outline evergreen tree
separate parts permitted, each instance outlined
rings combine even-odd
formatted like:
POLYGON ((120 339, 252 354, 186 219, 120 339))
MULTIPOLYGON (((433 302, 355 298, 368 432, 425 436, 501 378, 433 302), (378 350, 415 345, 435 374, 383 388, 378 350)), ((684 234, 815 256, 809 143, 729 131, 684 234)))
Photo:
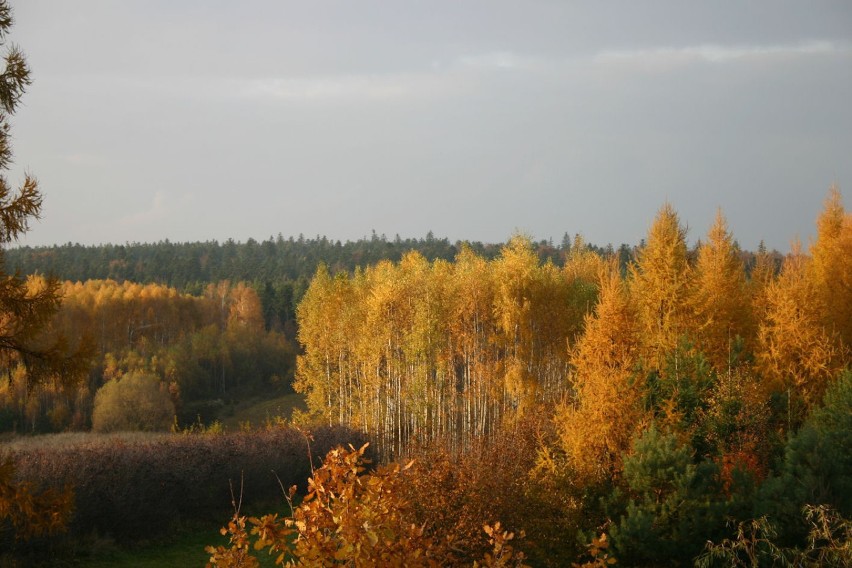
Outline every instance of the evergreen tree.
MULTIPOLYGON (((59 282, 55 279, 38 279, 31 282, 17 275, 6 274, 4 245, 15 241, 28 230, 30 220, 41 217, 42 199, 37 180, 28 173, 16 190, 3 172, 8 170, 12 162, 10 119, 16 110, 27 87, 31 83, 30 71, 23 53, 17 46, 11 46, 5 56, 5 67, 0 75, 0 365, 9 369, 20 364, 26 368, 30 385, 45 381, 50 377, 57 377, 65 382, 71 382, 82 374, 84 360, 72 354, 73 348, 82 346, 68 344, 65 338, 48 332, 49 321, 60 305, 59 282)), ((0 46, 5 44, 6 36, 13 22, 11 9, 6 2, 0 2, 0 46)))
MULTIPOLYGON (((5 66, 0 75, 0 364, 10 370, 14 366, 23 365, 27 370, 30 383, 41 382, 52 376, 69 382, 79 376, 83 367, 81 358, 69 356, 66 344, 58 335, 45 333, 49 320, 60 306, 59 281, 40 279, 29 282, 21 277, 6 274, 3 246, 12 242, 28 230, 30 219, 40 217, 42 199, 36 179, 27 173, 19 189, 13 189, 3 172, 8 170, 12 160, 10 121, 30 81, 30 71, 23 53, 18 47, 12 46, 5 55, 5 66)), ((14 463, 4 458, 0 464, 0 533, 8 522, 23 537, 55 532, 61 529, 69 516, 71 497, 67 492, 61 495, 53 492, 35 493, 29 483, 16 483, 14 463)), ((6 36, 13 23, 11 8, 4 0, 0 0, 0 46, 5 45, 6 36)))

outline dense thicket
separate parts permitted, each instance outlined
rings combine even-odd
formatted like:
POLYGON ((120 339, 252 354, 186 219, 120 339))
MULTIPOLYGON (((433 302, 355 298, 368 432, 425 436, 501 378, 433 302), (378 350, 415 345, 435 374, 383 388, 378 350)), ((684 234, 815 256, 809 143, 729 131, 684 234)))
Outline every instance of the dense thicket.
MULTIPOLYGON (((458 249, 446 239, 428 238, 389 241, 375 234, 371 237, 343 243, 322 237, 307 239, 303 237, 286 239, 280 236, 259 242, 251 238, 244 243, 231 240, 220 243, 216 241, 185 243, 173 243, 167 240, 156 243, 129 243, 122 245, 108 245, 87 246, 69 243, 50 247, 19 247, 8 251, 10 266, 16 267, 24 274, 52 274, 64 280, 79 281, 102 279, 165 284, 182 290, 217 281, 298 282, 311 277, 320 263, 331 266, 334 271, 350 271, 385 259, 398 260, 407 250, 418 250, 431 259, 453 257, 458 249)), ((478 244, 472 245, 484 254, 495 254, 497 247, 478 244)))
MULTIPOLYGON (((320 262, 324 264, 334 273, 341 271, 352 272, 356 268, 375 264, 382 260, 399 261, 406 252, 415 250, 431 261, 436 259, 453 260, 463 243, 435 237, 430 233, 422 239, 396 237, 391 240, 373 233, 371 237, 343 242, 319 236, 312 238, 279 236, 259 242, 251 238, 244 243, 231 240, 220 243, 216 241, 185 243, 173 243, 167 240, 156 243, 135 243, 88 246, 70 243, 47 247, 17 247, 8 251, 9 265, 20 270, 22 274, 52 274, 63 280, 80 281, 99 279, 127 280, 142 283, 156 282, 183 290, 197 283, 209 283, 223 280, 238 281, 298 281, 311 278, 320 262)), ((542 261, 549 259, 561 266, 564 251, 570 248, 572 240, 566 234, 560 245, 545 240, 536 244, 538 254, 542 261)), ((501 245, 469 242, 464 245, 486 258, 492 258, 499 254, 501 245)), ((618 252, 628 260, 632 249, 624 245, 618 252)), ((612 249, 597 249, 602 254, 612 249)))

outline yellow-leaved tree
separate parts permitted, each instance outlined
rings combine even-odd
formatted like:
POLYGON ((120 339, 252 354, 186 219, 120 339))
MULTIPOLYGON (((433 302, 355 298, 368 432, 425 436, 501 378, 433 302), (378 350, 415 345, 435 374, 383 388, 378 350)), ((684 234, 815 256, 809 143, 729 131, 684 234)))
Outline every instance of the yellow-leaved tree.
POLYGON ((802 253, 800 244, 794 243, 792 253, 785 259, 780 276, 769 285, 766 291, 766 313, 759 326, 756 358, 759 370, 771 389, 778 391, 787 391, 792 398, 800 400, 808 407, 820 401, 828 383, 842 369, 844 359, 838 333, 824 326, 822 316, 825 312, 824 299, 813 277, 812 259, 802 253))
POLYGON ((817 238, 811 247, 813 277, 822 300, 823 320, 826 326, 838 332, 846 348, 852 348, 852 214, 845 212, 839 188, 834 184, 830 189, 823 211, 817 220, 817 238))
POLYGON ((502 345, 505 354, 504 365, 505 382, 511 402, 521 410, 530 408, 538 395, 539 387, 538 380, 533 371, 533 358, 540 338, 535 335, 533 316, 533 307, 539 261, 532 249, 529 238, 515 234, 503 248, 500 257, 494 264, 495 292, 494 308, 498 325, 502 334, 502 345))
POLYGON ((572 361, 575 371, 576 401, 560 405, 555 416, 559 448, 564 452, 570 472, 582 486, 602 481, 621 470, 621 455, 629 449, 631 439, 644 414, 641 402, 641 387, 634 372, 638 359, 640 346, 636 313, 631 303, 616 264, 612 262, 600 272, 600 297, 593 313, 586 316, 585 331, 573 351, 572 361))
POLYGON ((659 211, 648 233, 646 244, 638 250, 636 263, 630 267, 630 292, 637 308, 641 329, 644 363, 649 370, 664 367, 666 354, 675 348, 681 335, 687 331, 689 322, 690 276, 685 238, 685 229, 681 226, 677 214, 667 202, 659 211))
POLYGON ((708 240, 700 246, 693 276, 693 293, 691 297, 693 309, 695 339, 697 346, 718 372, 725 372, 735 363, 734 358, 737 351, 743 348, 739 341, 750 347, 753 342, 754 328, 750 298, 743 265, 722 212, 718 211, 713 225, 708 234, 708 240))

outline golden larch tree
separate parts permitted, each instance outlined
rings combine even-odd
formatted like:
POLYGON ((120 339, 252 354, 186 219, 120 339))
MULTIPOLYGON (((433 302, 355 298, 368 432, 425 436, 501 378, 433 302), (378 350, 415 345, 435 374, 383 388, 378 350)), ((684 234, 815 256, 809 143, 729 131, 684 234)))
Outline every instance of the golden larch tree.
POLYGON ((708 234, 708 240, 700 246, 694 273, 694 292, 691 297, 693 309, 695 339, 698 347, 718 372, 724 372, 731 366, 736 339, 741 338, 749 347, 753 343, 754 329, 750 300, 743 264, 720 209, 708 234))
MULTIPOLYGON (((64 338, 50 331, 51 319, 58 310, 61 299, 59 282, 54 279, 39 279, 32 281, 6 273, 3 246, 15 241, 28 230, 30 220, 40 218, 43 198, 34 177, 26 175, 19 188, 14 189, 4 174, 12 164, 11 131, 10 121, 27 87, 31 83, 29 67, 22 51, 15 45, 6 50, 0 83, 0 370, 11 379, 12 372, 20 367, 25 368, 29 389, 37 384, 53 380, 67 384, 77 383, 88 369, 89 351, 71 352, 64 338)), ((37 493, 30 482, 16 480, 14 463, 6 456, 0 462, 0 526, 10 523, 20 538, 55 532, 63 528, 70 515, 72 498, 69 493, 60 494, 50 491, 37 493)), ((0 46, 6 46, 6 36, 13 23, 11 7, 4 0, 0 0, 0 46)))
POLYGON ((622 454, 628 449, 635 430, 642 420, 641 387, 634 372, 638 360, 640 345, 637 317, 615 263, 611 262, 600 274, 600 297, 593 313, 586 316, 585 331, 572 353, 572 361, 575 371, 576 400, 560 405, 555 416, 560 446, 566 457, 570 470, 584 484, 601 481, 620 470, 622 454))
POLYGON ((823 318, 826 325, 839 333, 847 349, 852 347, 852 214, 846 213, 843 206, 841 194, 837 186, 833 185, 830 189, 823 211, 817 219, 817 238, 811 247, 811 254, 813 259, 812 268, 816 285, 822 298, 823 318))
POLYGON ((768 286, 766 293, 766 315, 759 325, 756 358, 759 370, 771 389, 781 391, 787 390, 809 406, 819 402, 828 383, 844 365, 838 333, 824 327, 821 316, 824 312, 823 299, 813 277, 812 259, 801 252, 801 245, 794 243, 792 253, 785 259, 780 276, 768 286))
POLYGON ((652 369, 663 367, 665 354, 676 347, 679 337, 687 331, 689 310, 690 284, 690 268, 688 264, 685 231, 671 205, 666 203, 659 211, 649 231, 645 246, 638 250, 636 263, 630 267, 630 292, 638 311, 644 349, 645 364, 652 369))

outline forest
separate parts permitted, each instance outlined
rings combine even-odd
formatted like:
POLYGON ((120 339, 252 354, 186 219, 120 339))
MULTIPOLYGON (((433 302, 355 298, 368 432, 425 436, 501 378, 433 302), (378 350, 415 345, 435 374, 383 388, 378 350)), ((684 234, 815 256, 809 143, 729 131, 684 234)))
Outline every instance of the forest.
POLYGON ((630 566, 689 565, 849 565, 852 476, 852 293, 852 215, 845 212, 839 190, 832 186, 817 222, 818 233, 806 252, 797 241, 779 267, 768 252, 759 250, 749 271, 721 212, 693 255, 687 248, 684 229, 671 204, 663 205, 628 268, 575 242, 561 267, 540 261, 530 240, 515 236, 492 261, 463 248, 454 261, 429 261, 416 252, 348 274, 319 269, 297 310, 302 354, 298 355, 295 388, 305 393, 314 419, 367 432, 385 460, 426 462, 411 474, 401 502, 416 504, 406 520, 425 523, 436 547, 496 519, 527 536, 518 546, 535 565, 568 565, 588 545, 592 563, 616 560, 630 566), (465 515, 430 524, 450 502, 472 507, 475 522, 465 515), (437 455, 446 457, 459 478, 420 480, 442 471, 437 455))
MULTIPOLYGON (((74 566, 139 565, 136 558, 201 531, 189 554, 158 561, 158 565, 256 566, 483 566, 852 566, 852 220, 837 186, 831 186, 808 245, 795 240, 789 253, 741 250, 720 209, 709 232, 689 247, 685 227, 672 204, 664 202, 640 244, 600 248, 566 234, 559 246, 517 234, 501 245, 378 236, 342 243, 324 237, 193 243, 12 247, 43 212, 38 180, 26 173, 17 189, 0 173, 0 566, 74 566), (300 396, 305 408, 228 428, 222 424, 244 404, 282 395, 300 396)), ((9 123, 31 78, 23 52, 11 46, 0 79, 0 172, 8 171, 12 158, 9 123)), ((13 22, 10 7, 0 0, 0 46, 13 22)))
MULTIPOLYGON (((462 243, 451 260, 412 249, 397 258, 334 271, 321 261, 298 301, 287 287, 288 305, 276 309, 257 283, 209 282, 198 296, 163 284, 105 280, 58 284, 62 301, 42 330, 41 340, 86 360, 82 381, 32 381, 22 364, 10 364, 1 391, 3 428, 18 432, 204 430, 239 398, 295 391, 306 396, 307 410, 293 415, 300 428, 342 427, 362 441, 320 457, 288 494, 290 512, 249 517, 237 509, 224 531, 231 543, 208 547, 212 566, 252 566, 251 547, 276 553, 281 564, 311 565, 323 558, 352 558, 352 565, 499 565, 503 566, 626 565, 841 565, 849 561, 852 502, 852 293, 852 216, 845 211, 839 189, 832 186, 817 222, 817 235, 806 249, 795 241, 789 254, 741 252, 720 210, 709 233, 690 249, 683 226, 671 204, 663 204, 645 237, 626 261, 615 251, 587 246, 579 236, 557 249, 559 261, 541 254, 541 244, 517 234, 490 256, 462 243)), ((31 451, 17 452, 20 470, 42 475, 31 451)), ((50 283, 38 274, 25 278, 27 294, 35 295, 50 283)), ((83 480, 72 464, 58 478, 83 480)), ((149 457, 157 471, 170 465, 149 457)), ((55 482, 44 491, 60 492, 63 486, 55 482)))

